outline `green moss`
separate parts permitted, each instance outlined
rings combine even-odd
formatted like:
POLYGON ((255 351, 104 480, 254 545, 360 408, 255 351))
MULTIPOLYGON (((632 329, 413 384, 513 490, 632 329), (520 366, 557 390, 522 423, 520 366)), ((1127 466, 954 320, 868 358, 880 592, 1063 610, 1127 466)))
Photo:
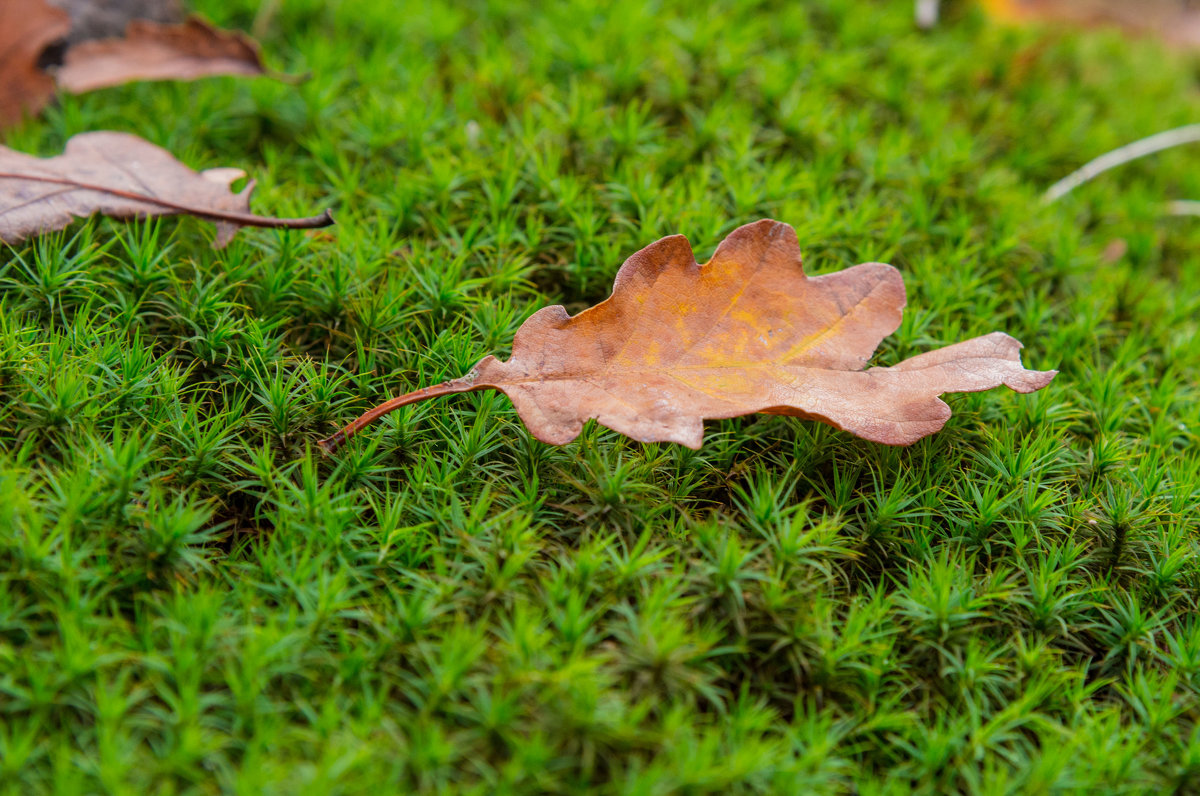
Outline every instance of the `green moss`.
MULTIPOLYGON (((1200 226, 1162 213, 1164 200, 1200 198, 1196 149, 1174 150, 1110 173, 1046 208, 1039 192, 1082 162, 1115 146, 1196 118, 1195 58, 1113 34, 999 30, 962 6, 930 34, 914 30, 909 3, 457 3, 299 0, 282 4, 263 41, 273 66, 313 77, 298 86, 257 79, 137 85, 71 98, 8 135, 9 146, 50 155, 78 131, 129 130, 171 149, 192 167, 243 166, 259 181, 257 212, 300 216, 332 205, 340 225, 308 234, 247 230, 224 252, 211 251, 212 227, 187 218, 132 225, 96 219, 0 254, 0 793, 833 793, 1191 792, 1200 773, 1197 499, 1200 494, 1200 226), (907 450, 886 449, 807 422, 764 416, 710 424, 703 451, 633 443, 597 426, 563 449, 532 441, 503 396, 475 393, 406 408, 370 430, 333 460, 320 457, 312 441, 386 396, 458 375, 486 353, 504 354, 520 321, 549 302, 575 310, 604 298, 622 258, 662 235, 684 232, 704 258, 731 228, 766 215, 796 226, 811 274, 882 259, 904 271, 911 309, 876 358, 883 363, 995 329, 1025 341, 1027 365, 1062 371, 1043 393, 956 395, 948 428, 907 450)), ((250 27, 258 4, 205 0, 197 6, 223 26, 250 27)))

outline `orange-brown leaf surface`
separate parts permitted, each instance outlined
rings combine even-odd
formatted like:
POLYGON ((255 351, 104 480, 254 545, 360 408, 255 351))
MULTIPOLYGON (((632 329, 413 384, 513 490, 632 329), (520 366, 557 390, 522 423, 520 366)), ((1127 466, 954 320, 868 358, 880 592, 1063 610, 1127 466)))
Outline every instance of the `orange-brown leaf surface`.
POLYGON ((242 33, 217 29, 201 19, 193 18, 182 24, 163 24, 146 20, 134 20, 129 23, 124 37, 86 41, 70 47, 56 76, 58 85, 68 92, 81 93, 134 81, 169 80, 191 80, 212 75, 259 75, 264 73, 257 43, 242 33))
POLYGON ((0 0, 0 128, 18 121, 23 114, 36 114, 53 95, 55 89, 53 80, 38 67, 38 60, 45 47, 68 34, 70 23, 67 13, 46 4, 43 0, 0 0))
POLYGON ((253 182, 236 194, 229 186, 246 175, 240 169, 222 168, 196 172, 179 162, 169 152, 135 136, 116 132, 93 132, 73 136, 60 156, 43 159, 0 146, 0 241, 12 244, 37 233, 64 228, 74 219, 98 213, 119 218, 190 214, 217 222, 217 247, 224 246, 242 226, 305 228, 325 226, 333 222, 328 213, 311 218, 279 219, 251 215, 248 204, 253 182))
POLYGON ((886 264, 870 263, 810 279, 803 271, 797 236, 789 225, 764 219, 735 230, 719 246, 709 263, 698 265, 686 237, 666 237, 631 256, 618 271, 611 298, 572 317, 560 305, 543 308, 528 319, 517 332, 508 362, 487 356, 466 376, 396 398, 370 411, 320 445, 330 451, 369 422, 399 406, 439 395, 492 388, 507 394, 535 438, 551 444, 565 444, 575 438, 588 418, 643 442, 672 441, 697 449, 703 438, 703 421, 763 412, 788 415, 825 422, 871 441, 905 446, 941 429, 952 413, 939 396, 945 393, 982 391, 1002 385, 1027 393, 1044 387, 1056 373, 1025 370, 1019 359, 1020 342, 999 331, 922 354, 893 366, 864 368, 880 341, 899 326, 906 293, 898 270, 886 264))

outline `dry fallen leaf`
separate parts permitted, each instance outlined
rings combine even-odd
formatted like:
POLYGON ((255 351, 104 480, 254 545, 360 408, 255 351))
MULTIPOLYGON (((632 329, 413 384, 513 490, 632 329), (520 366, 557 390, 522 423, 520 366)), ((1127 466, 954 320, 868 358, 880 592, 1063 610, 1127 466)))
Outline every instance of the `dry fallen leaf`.
POLYGON ((1168 43, 1184 47, 1200 46, 1200 12, 1192 0, 984 0, 984 6, 995 18, 1009 22, 1030 22, 1043 21, 1085 26, 1116 26, 1130 33, 1155 36, 1168 43))
POLYGON ((36 114, 54 94, 54 81, 38 67, 38 59, 45 48, 68 33, 71 24, 66 13, 39 0, 0 0, 0 128, 19 121, 23 114, 36 114))
POLYGON ((185 16, 181 0, 52 0, 55 5, 69 13, 71 20, 71 30, 67 40, 68 46, 82 41, 122 36, 129 22, 136 19, 150 20, 162 23, 178 23, 183 21, 185 16))
POLYGON ((231 191, 230 184, 246 175, 240 169, 222 168, 196 172, 179 162, 169 152, 135 136, 116 132, 93 132, 73 136, 60 156, 42 159, 0 146, 0 241, 11 244, 37 233, 63 228, 75 218, 99 213, 118 218, 187 214, 206 218, 217 223, 216 247, 227 245, 240 226, 299 228, 323 227, 333 223, 328 212, 312 218, 277 219, 251 215, 248 207, 253 181, 237 194, 231 191))
POLYGON ((329 452, 373 420, 401 406, 435 396, 492 388, 506 393, 535 437, 549 444, 565 444, 575 438, 589 418, 642 442, 671 441, 698 449, 703 438, 703 421, 766 412, 822 421, 872 441, 905 446, 941 429, 952 414, 941 393, 982 391, 1002 384, 1024 394, 1044 387, 1056 373, 1024 370, 1019 359, 1020 342, 998 332, 928 352, 889 367, 863 369, 879 342, 898 327, 906 293, 898 270, 875 262, 810 279, 803 272, 796 232, 786 224, 764 219, 737 229, 724 240, 708 263, 698 266, 687 239, 679 235, 664 238, 631 256, 618 271, 611 298, 572 317, 560 306, 546 307, 529 318, 515 335, 512 356, 506 363, 488 355, 467 376, 403 395, 373 409, 319 445, 329 452))
POLYGON ((134 20, 129 23, 124 37, 86 41, 70 47, 56 75, 57 84, 69 93, 81 93, 134 81, 167 80, 191 80, 212 75, 259 75, 264 73, 257 43, 244 34, 217 29, 201 19, 193 18, 182 24, 162 24, 145 20, 134 20))

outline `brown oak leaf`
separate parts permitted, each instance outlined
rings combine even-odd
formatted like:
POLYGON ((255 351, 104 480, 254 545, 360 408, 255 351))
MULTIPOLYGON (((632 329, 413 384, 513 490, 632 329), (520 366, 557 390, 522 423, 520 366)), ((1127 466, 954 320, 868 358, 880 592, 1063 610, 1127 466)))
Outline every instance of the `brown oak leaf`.
POLYGON ((1008 22, 1047 22, 1087 27, 1115 26, 1130 34, 1154 36, 1169 44, 1189 48, 1200 46, 1200 11, 1191 0, 984 0, 984 7, 997 19, 1008 22))
POLYGON ((686 237, 666 237, 632 255, 617 272, 612 297, 572 317, 559 305, 538 310, 518 330, 508 362, 487 355, 468 375, 396 398, 371 410, 320 444, 328 452, 373 420, 400 406, 439 395, 487 389, 505 392, 534 436, 545 443, 564 444, 575 438, 588 418, 642 442, 672 441, 697 449, 702 443, 704 419, 730 418, 757 412, 789 415, 824 422, 874 442, 905 446, 941 429, 952 413, 939 396, 945 393, 983 391, 1003 384, 1023 394, 1045 387, 1055 374, 1022 368, 1018 341, 1000 331, 922 354, 890 367, 864 368, 880 341, 898 327, 906 298, 901 275, 891 266, 873 262, 811 279, 804 274, 796 233, 788 224, 765 219, 736 229, 719 246, 709 263, 698 265, 686 237))
POLYGON ((37 233, 60 229, 76 218, 98 213, 118 218, 189 214, 217 222, 216 247, 225 246, 241 226, 288 228, 322 227, 334 223, 328 212, 311 218, 269 218, 250 214, 249 199, 254 186, 252 181, 240 192, 234 194, 229 185, 246 175, 240 169, 220 168, 197 172, 180 163, 168 151, 130 134, 111 132, 92 132, 72 136, 61 156, 43 159, 0 146, 0 242, 12 244, 37 233))
MULTIPOLYGON (((67 40, 68 46, 87 40, 117 37, 123 35, 129 22, 136 19, 150 20, 162 23, 181 23, 185 18, 182 0, 52 0, 53 4, 69 13, 71 20, 71 30, 67 40)), ((25 0, 12 0, 19 3, 25 0)))
POLYGON ((192 18, 181 24, 163 24, 146 20, 134 20, 129 23, 123 38, 98 39, 75 44, 66 51, 63 64, 56 73, 57 84, 68 92, 77 94, 134 81, 171 80, 191 80, 213 75, 260 75, 265 73, 256 41, 241 33, 221 30, 198 18, 192 18))
POLYGON ((23 114, 37 114, 55 93, 54 80, 39 68, 38 59, 47 46, 67 35, 70 28, 69 18, 66 13, 39 0, 0 0, 0 128, 10 125, 20 120, 23 114))

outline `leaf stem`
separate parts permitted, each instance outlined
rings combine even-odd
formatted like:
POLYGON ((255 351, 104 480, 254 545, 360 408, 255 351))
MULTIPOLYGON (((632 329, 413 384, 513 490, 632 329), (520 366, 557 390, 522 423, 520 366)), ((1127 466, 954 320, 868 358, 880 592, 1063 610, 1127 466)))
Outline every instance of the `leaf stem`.
POLYGON ((1180 145, 1200 141, 1200 124, 1192 124, 1163 132, 1141 139, 1099 156, 1057 182, 1046 191, 1042 198, 1043 205, 1053 203, 1074 189, 1108 170, 1142 157, 1180 145))
POLYGON ((449 380, 439 384, 419 389, 391 399, 365 412, 356 419, 329 437, 316 442, 326 454, 332 454, 347 440, 366 426, 381 417, 404 406, 431 398, 447 395, 467 392, 477 389, 473 375, 449 380))

